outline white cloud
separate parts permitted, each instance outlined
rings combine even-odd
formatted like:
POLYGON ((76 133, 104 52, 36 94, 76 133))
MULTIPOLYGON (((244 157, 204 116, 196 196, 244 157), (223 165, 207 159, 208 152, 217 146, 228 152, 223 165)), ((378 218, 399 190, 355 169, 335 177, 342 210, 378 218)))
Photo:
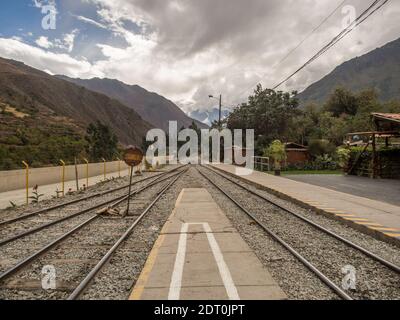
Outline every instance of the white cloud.
MULTIPOLYGON (((343 16, 340 10, 333 16, 281 65, 275 66, 301 39, 318 25, 340 2, 329 0, 270 0, 218 0, 84 0, 96 5, 98 17, 94 20, 78 14, 76 19, 121 36, 126 40, 126 47, 113 46, 105 40, 84 50, 103 53, 99 60, 89 62, 82 58, 72 58, 70 54, 57 54, 23 44, 21 40, 0 39, 8 43, 0 46, 0 56, 8 50, 9 57, 24 61, 31 65, 50 72, 82 77, 103 76, 115 78, 130 84, 138 84, 148 89, 159 93, 177 102, 187 111, 198 108, 209 109, 214 102, 208 99, 208 94, 223 94, 225 105, 232 107, 244 101, 258 82, 269 88, 273 86, 295 70, 341 31, 343 16), (136 25, 138 30, 127 27, 128 23, 136 25)), ((283 90, 301 90, 327 73, 344 61, 365 53, 399 37, 400 25, 397 21, 400 13, 400 3, 392 1, 326 54, 301 72, 282 87, 283 90)), ((42 42, 42 48, 55 51, 63 49, 75 56, 84 55, 76 44, 76 33, 69 32, 60 39, 51 40, 53 47, 46 48, 42 42)), ((363 0, 352 0, 358 14, 369 5, 363 0)), ((99 57, 99 54, 87 55, 99 57)))
POLYGON ((33 0, 33 3, 36 8, 42 8, 44 6, 49 5, 56 6, 56 1, 54 0, 33 0))
POLYGON ((106 29, 108 27, 94 20, 83 16, 77 15, 72 15, 79 20, 84 22, 95 26, 99 28, 106 29))
MULTIPOLYGON (((49 49, 53 48, 66 50, 70 53, 73 52, 75 39, 80 30, 76 29, 70 33, 64 34, 62 39, 54 39, 53 42, 48 39, 48 37, 42 36, 39 37, 35 42, 38 46, 45 49, 49 49)), ((21 38, 15 40, 22 42, 21 38)))
POLYGON ((43 48, 49 49, 49 48, 53 47, 53 45, 49 40, 47 37, 43 36, 42 36, 38 38, 35 42, 37 45, 43 48))
MULTIPOLYGON (((254 0, 250 1, 236 0, 175 0, 171 1, 159 0, 148 1, 140 0, 89 0, 98 6, 98 14, 107 27, 125 37, 129 46, 123 49, 102 45, 98 45, 107 59, 95 63, 95 67, 108 75, 129 83, 136 83, 158 92, 180 103, 187 110, 198 108, 209 108, 212 103, 207 97, 209 93, 223 93, 226 106, 234 106, 245 100, 259 81, 266 87, 272 87, 295 70, 337 34, 341 30, 343 17, 340 9, 302 46, 281 65, 273 67, 283 57, 307 34, 325 18, 339 4, 328 0, 310 0, 298 1, 286 0, 276 1, 254 0), (141 27, 142 39, 125 29, 123 21, 130 21, 141 27), (225 82, 219 81, 223 77, 225 82)), ((365 53, 398 37, 400 33, 400 25, 395 23, 396 19, 395 15, 400 9, 400 3, 393 2, 377 13, 329 52, 283 86, 283 90, 301 90, 327 73, 344 61, 365 53), (391 25, 385 28, 378 27, 391 25)), ((353 0, 358 15, 368 5, 362 0, 353 0)))
POLYGON ((76 36, 79 32, 79 31, 77 28, 70 33, 64 35, 64 47, 69 51, 67 52, 72 52, 72 51, 74 47, 74 43, 76 36))
POLYGON ((90 63, 83 59, 79 60, 73 58, 67 54, 58 54, 47 51, 40 48, 34 47, 17 40, 11 39, 0 38, 0 56, 11 59, 22 61, 31 66, 38 69, 43 70, 51 74, 64 74, 73 77, 91 77, 93 76, 104 77, 104 74, 94 69, 90 63))

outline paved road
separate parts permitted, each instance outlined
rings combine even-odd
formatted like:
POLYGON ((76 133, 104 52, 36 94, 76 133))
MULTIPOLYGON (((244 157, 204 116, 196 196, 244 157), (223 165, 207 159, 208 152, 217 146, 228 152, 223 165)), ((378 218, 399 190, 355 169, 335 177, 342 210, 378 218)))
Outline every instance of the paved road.
POLYGON ((388 203, 395 205, 400 206, 400 180, 393 180, 383 179, 375 180, 362 177, 334 175, 289 175, 284 177, 293 180, 318 186, 327 188, 333 190, 351 194, 357 196, 365 197, 371 199, 388 203))

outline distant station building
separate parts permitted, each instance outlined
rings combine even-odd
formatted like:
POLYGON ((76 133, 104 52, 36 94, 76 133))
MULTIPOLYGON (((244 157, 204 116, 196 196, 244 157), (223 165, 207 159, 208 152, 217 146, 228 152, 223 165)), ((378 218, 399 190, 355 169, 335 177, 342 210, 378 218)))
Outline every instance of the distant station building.
POLYGON ((386 113, 372 113, 371 117, 376 129, 375 131, 350 133, 347 136, 346 144, 351 147, 359 146, 360 150, 356 156, 351 157, 347 174, 363 176, 368 176, 372 178, 391 178, 400 179, 400 114, 386 113))

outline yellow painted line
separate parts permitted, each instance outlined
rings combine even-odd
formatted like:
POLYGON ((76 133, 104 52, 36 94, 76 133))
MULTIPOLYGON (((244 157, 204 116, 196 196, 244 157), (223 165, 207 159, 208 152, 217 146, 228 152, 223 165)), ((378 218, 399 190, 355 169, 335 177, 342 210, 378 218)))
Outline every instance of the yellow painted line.
MULTIPOLYGON (((129 300, 140 300, 142 295, 151 273, 153 269, 160 249, 165 239, 165 235, 163 234, 165 230, 167 223, 166 223, 163 228, 160 235, 155 243, 142 271, 139 278, 136 283, 129 297, 129 300)), ((177 207, 181 202, 185 189, 183 189, 179 195, 176 202, 175 207, 170 216, 168 220, 170 220, 175 214, 177 207)))
POLYGON ((339 214, 345 214, 345 212, 344 211, 336 210, 327 210, 328 213, 339 214))
POLYGON ((400 232, 399 234, 393 233, 383 233, 386 235, 390 237, 397 238, 399 238, 400 236, 400 232))
POLYGON ((382 227, 384 226, 376 223, 370 222, 361 222, 358 224, 363 225, 370 227, 382 227))
POLYGON ((155 264, 156 259, 158 255, 158 252, 164 241, 165 237, 165 235, 160 235, 155 244, 148 258, 139 278, 136 283, 136 284, 129 297, 129 300, 140 300, 150 275, 151 271, 152 271, 155 264))
POLYGON ((347 220, 355 222, 365 222, 369 221, 368 219, 358 218, 344 218, 347 220))
POLYGON ((370 229, 381 231, 396 232, 400 232, 400 230, 398 229, 389 228, 383 227, 370 227, 370 229))
POLYGON ((355 215, 347 214, 336 214, 336 216, 343 217, 357 217, 355 215))

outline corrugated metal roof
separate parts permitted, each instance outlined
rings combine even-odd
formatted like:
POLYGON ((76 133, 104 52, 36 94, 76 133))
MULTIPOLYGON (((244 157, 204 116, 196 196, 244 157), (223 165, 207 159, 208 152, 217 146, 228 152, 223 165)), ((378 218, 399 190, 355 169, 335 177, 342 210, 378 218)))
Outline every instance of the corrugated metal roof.
POLYGON ((400 114, 390 113, 375 113, 371 114, 375 117, 376 117, 388 120, 396 121, 400 122, 400 114))

